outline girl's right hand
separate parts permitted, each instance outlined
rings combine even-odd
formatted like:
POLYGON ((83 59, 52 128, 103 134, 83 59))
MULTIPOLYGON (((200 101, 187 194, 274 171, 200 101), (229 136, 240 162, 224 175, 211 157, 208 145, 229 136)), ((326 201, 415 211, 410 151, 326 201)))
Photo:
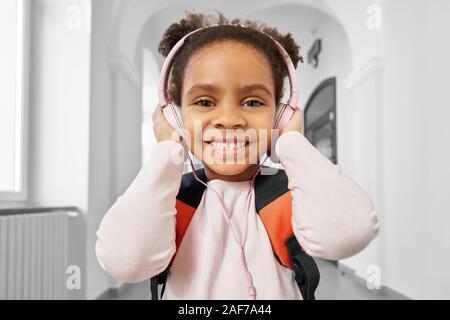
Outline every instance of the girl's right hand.
POLYGON ((169 140, 180 142, 182 141, 182 137, 178 133, 168 122, 164 116, 161 105, 159 103, 152 114, 153 126, 153 130, 156 138, 158 142, 169 140))

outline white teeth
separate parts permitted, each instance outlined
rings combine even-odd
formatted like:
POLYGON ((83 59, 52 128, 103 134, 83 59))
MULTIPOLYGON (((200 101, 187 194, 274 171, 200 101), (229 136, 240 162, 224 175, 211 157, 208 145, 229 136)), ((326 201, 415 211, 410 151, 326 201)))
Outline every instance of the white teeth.
POLYGON ((210 143, 211 146, 217 150, 226 151, 234 151, 237 149, 244 148, 245 146, 245 142, 232 143, 214 142, 214 141, 210 143))

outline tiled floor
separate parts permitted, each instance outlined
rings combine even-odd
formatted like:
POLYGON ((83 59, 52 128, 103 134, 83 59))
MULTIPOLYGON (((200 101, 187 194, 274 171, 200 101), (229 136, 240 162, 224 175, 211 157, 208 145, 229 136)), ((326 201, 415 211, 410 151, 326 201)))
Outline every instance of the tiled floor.
MULTIPOLYGON (((392 294, 388 294, 382 291, 376 290, 370 290, 360 283, 355 281, 352 277, 339 270, 334 264, 320 259, 316 259, 321 274, 321 278, 319 286, 316 291, 316 300, 344 300, 348 299, 355 300, 382 300, 403 299, 403 297, 392 294)), ((113 299, 124 300, 146 300, 150 299, 150 291, 149 280, 140 283, 130 285, 119 297, 113 299)))

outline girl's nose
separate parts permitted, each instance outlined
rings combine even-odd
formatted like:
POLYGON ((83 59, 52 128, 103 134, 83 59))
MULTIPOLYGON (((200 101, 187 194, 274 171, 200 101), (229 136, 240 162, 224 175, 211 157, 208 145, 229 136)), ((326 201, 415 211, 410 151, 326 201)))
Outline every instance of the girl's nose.
POLYGON ((224 129, 233 128, 242 128, 246 126, 246 121, 240 113, 238 108, 225 107, 217 109, 218 113, 214 117, 211 123, 215 128, 226 128, 224 129))

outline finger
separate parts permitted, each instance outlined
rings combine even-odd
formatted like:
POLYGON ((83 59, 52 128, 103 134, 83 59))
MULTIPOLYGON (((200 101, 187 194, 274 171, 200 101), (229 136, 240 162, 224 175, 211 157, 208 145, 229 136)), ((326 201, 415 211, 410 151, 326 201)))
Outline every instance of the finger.
POLYGON ((294 113, 292 119, 294 121, 299 121, 300 119, 300 110, 297 108, 294 113))
POLYGON ((155 108, 152 114, 152 120, 154 121, 158 115, 160 107, 160 104, 158 103, 155 108))
POLYGON ((164 115, 162 106, 159 104, 158 104, 154 111, 152 116, 154 121, 157 120, 161 120, 161 121, 165 120, 165 116, 164 115))
POLYGON ((304 133, 304 116, 303 109, 302 111, 299 107, 298 110, 298 119, 299 131, 302 133, 304 133))
POLYGON ((158 105, 158 107, 156 111, 155 112, 155 122, 159 124, 162 128, 169 128, 173 130, 174 129, 167 119, 164 113, 163 108, 161 105, 158 105))

